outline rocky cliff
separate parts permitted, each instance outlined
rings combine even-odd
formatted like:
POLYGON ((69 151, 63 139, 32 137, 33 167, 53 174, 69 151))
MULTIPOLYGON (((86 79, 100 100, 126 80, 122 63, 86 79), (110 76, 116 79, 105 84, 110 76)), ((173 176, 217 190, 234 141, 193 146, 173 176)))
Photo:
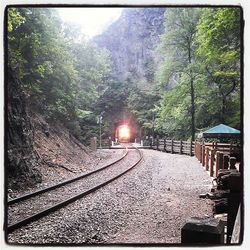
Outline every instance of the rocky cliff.
POLYGON ((94 39, 97 44, 101 47, 103 47, 110 51, 112 57, 115 76, 120 80, 124 80, 151 85, 154 80, 154 73, 158 63, 161 59, 155 50, 160 40, 160 36, 164 31, 164 24, 163 26, 165 8, 128 8, 124 9, 120 18, 110 26, 109 26, 105 32, 94 39))
POLYGON ((34 150, 33 129, 30 116, 27 111, 26 97, 21 87, 22 84, 11 69, 8 69, 8 78, 7 91, 8 95, 7 116, 8 118, 6 122, 7 134, 6 136, 7 140, 7 165, 6 169, 8 180, 8 187, 12 189, 22 188, 21 187, 34 185, 42 180, 40 171, 38 170, 39 166, 38 160, 34 150))

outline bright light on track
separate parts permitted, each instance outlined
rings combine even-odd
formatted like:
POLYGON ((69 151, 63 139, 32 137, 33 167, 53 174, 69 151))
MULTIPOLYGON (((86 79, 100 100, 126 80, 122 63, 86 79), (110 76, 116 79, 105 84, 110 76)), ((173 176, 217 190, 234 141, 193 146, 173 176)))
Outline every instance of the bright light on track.
POLYGON ((124 125, 120 127, 119 130, 119 138, 122 139, 129 139, 130 135, 130 130, 128 126, 126 125, 124 125))

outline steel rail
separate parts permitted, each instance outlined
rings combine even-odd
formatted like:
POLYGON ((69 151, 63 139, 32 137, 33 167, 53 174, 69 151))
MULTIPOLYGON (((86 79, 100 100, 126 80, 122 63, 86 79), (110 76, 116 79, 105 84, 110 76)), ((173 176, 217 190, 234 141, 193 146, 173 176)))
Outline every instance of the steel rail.
POLYGON ((7 202, 7 205, 11 205, 35 196, 52 190, 65 185, 73 182, 91 175, 95 173, 99 172, 117 163, 126 157, 128 153, 128 149, 126 146, 126 151, 124 155, 122 157, 115 161, 111 163, 93 171, 78 176, 59 183, 37 191, 29 193, 19 197, 12 199, 7 202))
POLYGON ((62 202, 60 202, 55 205, 41 211, 33 215, 7 226, 6 231, 7 229, 7 233, 10 233, 19 228, 24 226, 45 216, 52 212, 53 212, 77 200, 89 194, 94 192, 102 187, 106 186, 108 184, 117 179, 131 170, 137 165, 140 163, 143 158, 143 156, 141 152, 138 148, 134 148, 139 152, 140 157, 139 160, 126 170, 112 178, 88 190, 78 194, 62 202))

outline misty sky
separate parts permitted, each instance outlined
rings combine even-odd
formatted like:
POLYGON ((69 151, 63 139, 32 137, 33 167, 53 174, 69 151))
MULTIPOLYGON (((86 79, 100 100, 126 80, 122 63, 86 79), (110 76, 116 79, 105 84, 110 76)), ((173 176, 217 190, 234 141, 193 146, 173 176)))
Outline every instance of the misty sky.
POLYGON ((59 8, 57 9, 63 21, 68 22, 75 23, 81 25, 82 31, 88 38, 91 38, 96 35, 100 34, 107 26, 119 18, 120 15, 123 8, 103 8, 105 7, 97 8, 88 8, 84 7, 86 8, 59 8))

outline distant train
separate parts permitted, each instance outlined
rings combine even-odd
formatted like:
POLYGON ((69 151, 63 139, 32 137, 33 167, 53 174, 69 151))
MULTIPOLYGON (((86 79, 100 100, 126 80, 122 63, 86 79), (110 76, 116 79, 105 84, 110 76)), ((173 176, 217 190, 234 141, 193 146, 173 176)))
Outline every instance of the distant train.
POLYGON ((117 129, 117 137, 119 142, 130 142, 131 138, 131 134, 130 127, 126 124, 122 124, 124 125, 120 125, 117 129))
POLYGON ((138 136, 137 133, 137 125, 134 121, 133 119, 124 119, 114 123, 114 125, 112 131, 112 137, 114 141, 123 142, 134 142, 135 138, 138 136))
POLYGON ((123 125, 119 125, 116 130, 116 138, 117 138, 119 142, 130 142, 133 138, 133 133, 131 127, 127 124, 121 124, 123 125))

